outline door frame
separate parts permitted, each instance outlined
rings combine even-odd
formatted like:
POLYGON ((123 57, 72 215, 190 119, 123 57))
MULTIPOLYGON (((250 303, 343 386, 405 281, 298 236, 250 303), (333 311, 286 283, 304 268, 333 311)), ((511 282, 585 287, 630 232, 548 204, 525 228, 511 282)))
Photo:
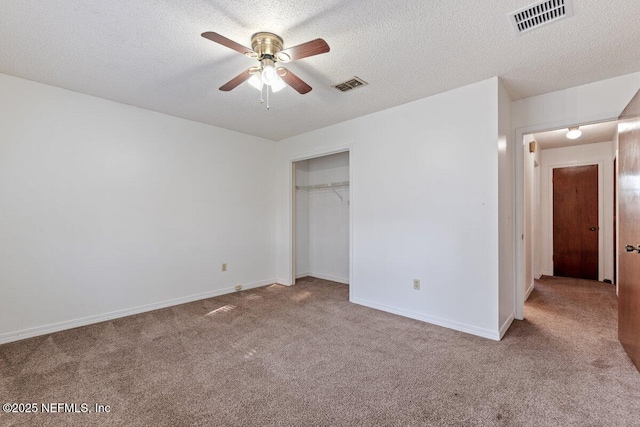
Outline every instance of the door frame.
POLYGON ((551 271, 554 271, 553 252, 553 226, 553 215, 554 211, 553 198, 554 194, 553 173, 555 169, 559 169, 567 167, 592 166, 593 165, 597 166, 598 206, 598 281, 604 280, 604 162, 602 161, 576 161, 555 163, 548 165, 548 222, 549 226, 546 232, 548 236, 547 243, 547 252, 548 256, 545 261, 546 265, 551 266, 551 271))
POLYGON ((349 301, 353 298, 355 285, 353 279, 353 214, 354 202, 353 179, 354 175, 353 160, 353 144, 346 144, 348 145, 336 146, 323 150, 310 152, 289 158, 288 162, 289 198, 289 219, 288 223, 289 235, 289 266, 288 270, 290 275, 289 280, 290 285, 294 285, 296 280, 295 261, 296 254, 295 247, 295 194, 296 190, 295 181, 295 162, 346 152, 349 152, 349 301))
POLYGON ((524 161, 525 145, 524 136, 530 134, 565 128, 618 120, 619 112, 609 112, 593 116, 567 118, 558 121, 516 128, 514 130, 514 138, 515 148, 513 156, 515 177, 514 201, 513 214, 515 219, 513 223, 514 231, 513 235, 515 242, 514 273, 515 277, 513 281, 514 293, 515 319, 524 320, 524 304, 527 297, 526 288, 524 249, 524 242, 523 237, 524 231, 524 161))

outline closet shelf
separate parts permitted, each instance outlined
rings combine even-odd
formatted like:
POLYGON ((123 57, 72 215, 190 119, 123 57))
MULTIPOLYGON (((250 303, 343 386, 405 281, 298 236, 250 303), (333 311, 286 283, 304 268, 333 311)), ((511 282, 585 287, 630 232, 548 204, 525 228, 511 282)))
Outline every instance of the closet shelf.
POLYGON ((304 190, 324 189, 340 187, 345 187, 349 186, 349 181, 343 181, 341 182, 335 182, 323 184, 319 184, 303 186, 296 186, 297 189, 304 190))

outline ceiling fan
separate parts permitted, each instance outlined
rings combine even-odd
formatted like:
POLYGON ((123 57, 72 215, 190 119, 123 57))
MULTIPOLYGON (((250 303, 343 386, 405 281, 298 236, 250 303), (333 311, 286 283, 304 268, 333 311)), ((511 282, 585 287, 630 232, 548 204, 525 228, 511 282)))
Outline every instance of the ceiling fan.
POLYGON ((259 65, 248 68, 220 87, 220 91, 230 91, 247 80, 255 87, 262 91, 263 84, 267 86, 274 92, 279 90, 288 85, 301 94, 305 94, 313 90, 310 86, 297 76, 286 68, 278 65, 278 63, 284 63, 328 52, 330 48, 324 40, 319 38, 287 49, 283 49, 284 44, 282 38, 275 34, 267 32, 258 32, 251 37, 251 49, 233 41, 215 32, 203 32, 203 37, 227 47, 259 61, 259 65))

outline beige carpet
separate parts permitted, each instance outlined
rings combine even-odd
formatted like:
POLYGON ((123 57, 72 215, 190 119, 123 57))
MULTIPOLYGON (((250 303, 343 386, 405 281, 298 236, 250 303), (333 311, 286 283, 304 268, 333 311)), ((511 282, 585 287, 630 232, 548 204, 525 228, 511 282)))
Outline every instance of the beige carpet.
POLYGON ((348 425, 410 425, 623 426, 640 425, 640 377, 616 339, 616 300, 614 286, 593 282, 549 278, 538 282, 526 308, 527 321, 515 322, 502 342, 495 342, 348 303, 348 286, 314 279, 303 281, 294 287, 269 286, 0 346, 0 395, 3 402, 66 402, 110 405, 111 413, 0 414, 0 426, 92 425, 151 426, 348 425))

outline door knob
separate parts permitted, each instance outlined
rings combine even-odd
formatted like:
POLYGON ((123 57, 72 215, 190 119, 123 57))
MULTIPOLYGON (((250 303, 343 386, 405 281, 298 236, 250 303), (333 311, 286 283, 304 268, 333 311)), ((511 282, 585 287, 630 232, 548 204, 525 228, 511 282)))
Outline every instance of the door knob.
POLYGON ((598 229, 596 227, 592 227, 588 230, 592 231, 596 231, 598 229))
POLYGON ((639 254, 640 252, 640 243, 637 248, 632 245, 627 245, 626 244, 625 249, 627 252, 631 252, 638 251, 639 254))

